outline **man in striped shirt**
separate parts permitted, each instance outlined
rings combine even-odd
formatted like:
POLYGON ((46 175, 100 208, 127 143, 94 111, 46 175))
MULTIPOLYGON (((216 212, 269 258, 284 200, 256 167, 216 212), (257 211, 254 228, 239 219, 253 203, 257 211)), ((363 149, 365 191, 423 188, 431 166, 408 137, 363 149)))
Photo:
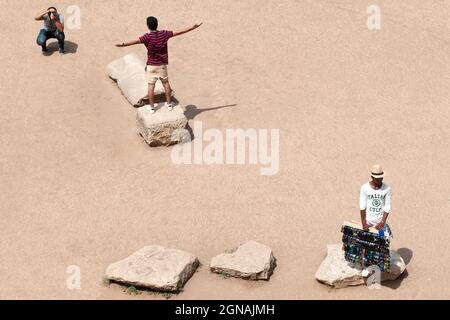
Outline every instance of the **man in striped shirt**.
POLYGON ((148 55, 146 73, 148 84, 149 105, 147 107, 151 113, 156 112, 155 105, 154 90, 156 81, 160 79, 164 85, 166 100, 166 106, 170 112, 173 108, 173 105, 171 101, 171 88, 169 83, 167 67, 168 63, 168 40, 173 37, 192 31, 202 25, 202 23, 198 24, 186 29, 175 32, 163 30, 157 30, 158 26, 158 20, 154 17, 147 17, 147 25, 150 31, 137 40, 132 41, 125 43, 117 44, 116 47, 124 47, 139 44, 143 44, 147 47, 148 55))

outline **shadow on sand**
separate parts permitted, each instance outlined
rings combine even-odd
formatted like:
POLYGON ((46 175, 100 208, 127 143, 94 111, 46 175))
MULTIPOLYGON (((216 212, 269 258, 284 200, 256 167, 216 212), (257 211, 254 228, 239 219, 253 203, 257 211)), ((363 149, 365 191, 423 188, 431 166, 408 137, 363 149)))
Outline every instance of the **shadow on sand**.
POLYGON ((190 105, 186 106, 185 114, 188 119, 189 120, 193 120, 195 117, 204 112, 216 110, 224 108, 234 107, 238 105, 236 104, 229 104, 231 105, 226 105, 208 108, 204 108, 200 109, 196 106, 194 105, 190 105))
MULTIPOLYGON (((236 104, 229 104, 231 105, 226 105, 214 107, 206 108, 199 109, 198 107, 194 105, 190 105, 186 106, 185 111, 185 116, 186 116, 188 120, 193 120, 195 117, 204 112, 212 111, 221 109, 225 108, 234 107, 238 105, 236 104)), ((189 133, 191 137, 192 142, 195 138, 193 130, 189 124, 188 125, 186 129, 189 133)))
MULTIPOLYGON (((74 54, 76 53, 78 48, 78 44, 75 43, 70 41, 65 41, 65 54, 74 54)), ((57 41, 53 41, 47 45, 48 52, 44 54, 46 55, 44 56, 50 56, 52 55, 59 50, 58 42, 57 41)))
MULTIPOLYGON (((393 289, 398 289, 404 279, 408 278, 409 274, 408 273, 408 269, 406 269, 404 273, 397 279, 393 281, 389 281, 382 284, 384 286, 393 289)), ((401 248, 397 250, 396 250, 403 259, 407 268, 413 256, 413 252, 411 249, 407 248, 401 248)))

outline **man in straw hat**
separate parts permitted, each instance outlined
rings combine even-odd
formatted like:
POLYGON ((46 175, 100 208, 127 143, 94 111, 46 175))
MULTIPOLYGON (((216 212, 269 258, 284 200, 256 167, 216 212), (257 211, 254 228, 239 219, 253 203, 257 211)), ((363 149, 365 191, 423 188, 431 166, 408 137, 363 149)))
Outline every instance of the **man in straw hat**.
POLYGON ((363 229, 367 230, 371 227, 374 227, 378 230, 384 232, 386 236, 392 237, 392 233, 386 221, 389 215, 391 208, 391 189, 387 184, 383 183, 383 178, 385 177, 385 173, 380 165, 375 165, 370 169, 371 180, 362 186, 360 192, 360 210, 363 229))

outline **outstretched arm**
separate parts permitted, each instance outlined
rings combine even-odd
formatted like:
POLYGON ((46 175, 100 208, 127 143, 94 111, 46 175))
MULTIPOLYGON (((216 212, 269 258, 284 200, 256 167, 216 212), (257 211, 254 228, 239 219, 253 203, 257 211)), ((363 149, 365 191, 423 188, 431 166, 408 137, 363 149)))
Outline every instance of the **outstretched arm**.
POLYGON ((140 40, 134 40, 132 41, 126 42, 119 44, 114 45, 117 47, 125 47, 139 44, 141 43, 140 40))
POLYGON ((202 25, 204 23, 198 23, 193 26, 183 30, 177 31, 173 33, 173 37, 181 35, 187 33, 196 29, 202 25))

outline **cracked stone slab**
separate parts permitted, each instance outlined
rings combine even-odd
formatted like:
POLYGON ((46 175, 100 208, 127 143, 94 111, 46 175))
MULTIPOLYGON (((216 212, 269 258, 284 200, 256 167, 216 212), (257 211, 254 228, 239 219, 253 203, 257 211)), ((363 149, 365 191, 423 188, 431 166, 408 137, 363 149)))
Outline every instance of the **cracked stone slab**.
POLYGON ((153 114, 148 111, 146 107, 137 108, 136 122, 137 128, 139 133, 143 138, 151 147, 164 146, 168 146, 185 141, 190 141, 190 137, 184 137, 190 133, 185 128, 187 127, 188 121, 181 106, 177 103, 171 112, 162 104, 158 104, 156 108, 158 110, 153 114))
MULTIPOLYGON (((327 246, 327 255, 317 271, 315 277, 320 282, 336 288, 342 288, 350 286, 357 286, 365 284, 365 276, 362 269, 356 268, 345 260, 344 252, 342 249, 342 245, 336 244, 327 246)), ((386 281, 392 281, 398 278, 406 269, 406 265, 402 257, 395 251, 391 249, 391 272, 389 273, 381 272, 381 282, 386 281)))
POLYGON ((231 252, 218 255, 211 260, 210 269, 213 272, 221 274, 223 273, 233 277, 249 280, 269 280, 276 265, 276 260, 273 254, 272 249, 267 246, 254 241, 249 241, 231 252))
MULTIPOLYGON (((148 99, 148 83, 146 79, 146 62, 135 53, 131 53, 108 64, 106 70, 110 78, 117 82, 117 84, 122 93, 129 102, 136 108, 144 105, 148 99)), ((160 80, 158 80, 155 85, 155 97, 158 99, 164 96, 165 90, 160 80)))
POLYGON ((191 277, 195 272, 199 265, 198 259, 193 255, 185 251, 174 249, 170 249, 160 246, 153 245, 147 246, 135 252, 125 259, 115 262, 109 265, 106 270, 105 275, 108 280, 127 285, 149 289, 156 291, 169 292, 179 291, 191 277))

